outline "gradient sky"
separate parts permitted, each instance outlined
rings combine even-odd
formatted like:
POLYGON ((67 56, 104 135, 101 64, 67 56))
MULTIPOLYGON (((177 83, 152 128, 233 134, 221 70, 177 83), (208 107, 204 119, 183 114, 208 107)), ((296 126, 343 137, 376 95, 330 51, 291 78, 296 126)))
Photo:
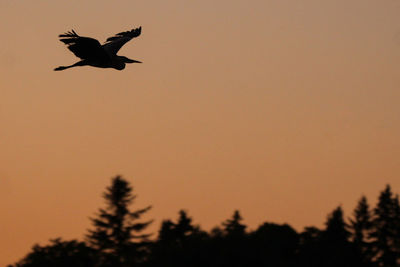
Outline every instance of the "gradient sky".
POLYGON ((34 243, 45 244, 50 237, 81 238, 90 225, 89 218, 104 204, 101 195, 113 176, 120 174, 132 183, 138 196, 136 209, 150 204, 155 207, 145 218, 156 219, 152 231, 157 230, 162 219, 176 217, 179 209, 187 209, 194 220, 206 229, 219 224, 232 215, 234 209, 239 209, 251 230, 265 221, 281 223, 287 222, 300 231, 306 225, 322 226, 328 213, 341 204, 349 217, 362 193, 374 204, 380 191, 389 183, 395 192, 400 192, 400 69, 400 0, 289 0, 117 1, 91 0, 50 1, 0 0, 0 220, 0 265, 11 263, 23 257, 34 243), (58 34, 73 29, 79 34, 104 40, 114 34, 138 26, 143 26, 142 36, 125 45, 119 53, 145 63, 128 65, 124 71, 83 67, 54 73, 53 67, 75 63, 76 59, 57 38, 58 34))

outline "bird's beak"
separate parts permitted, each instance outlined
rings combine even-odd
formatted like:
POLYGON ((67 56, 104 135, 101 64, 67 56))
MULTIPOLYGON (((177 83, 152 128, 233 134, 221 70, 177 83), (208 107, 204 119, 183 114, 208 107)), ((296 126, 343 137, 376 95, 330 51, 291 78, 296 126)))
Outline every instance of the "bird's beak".
POLYGON ((125 61, 125 63, 143 63, 140 61, 134 60, 127 58, 125 61))

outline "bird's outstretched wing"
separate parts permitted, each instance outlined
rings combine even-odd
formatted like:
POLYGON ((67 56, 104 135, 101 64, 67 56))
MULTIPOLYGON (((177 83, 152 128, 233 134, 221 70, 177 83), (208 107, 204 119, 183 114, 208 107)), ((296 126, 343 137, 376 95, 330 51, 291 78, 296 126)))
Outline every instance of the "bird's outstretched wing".
POLYGON ((121 32, 112 37, 109 37, 103 45, 104 50, 110 54, 111 55, 116 55, 117 53, 124 44, 134 38, 139 36, 141 33, 141 27, 137 28, 136 28, 129 31, 121 32))
POLYGON ((59 35, 61 42, 65 43, 68 47, 68 49, 72 52, 78 57, 82 59, 101 61, 102 60, 107 60, 108 54, 104 50, 98 40, 92 38, 79 36, 74 30, 72 30, 64 34, 59 35))

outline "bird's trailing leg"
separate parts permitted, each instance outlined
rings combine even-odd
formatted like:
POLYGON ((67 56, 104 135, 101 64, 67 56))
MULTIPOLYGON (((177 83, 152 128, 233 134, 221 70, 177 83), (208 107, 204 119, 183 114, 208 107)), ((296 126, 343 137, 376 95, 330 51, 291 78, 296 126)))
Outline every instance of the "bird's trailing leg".
POLYGON ((74 64, 67 66, 60 66, 54 69, 54 71, 59 71, 74 67, 78 66, 82 66, 87 65, 85 61, 84 63, 83 59, 82 61, 80 61, 74 64))

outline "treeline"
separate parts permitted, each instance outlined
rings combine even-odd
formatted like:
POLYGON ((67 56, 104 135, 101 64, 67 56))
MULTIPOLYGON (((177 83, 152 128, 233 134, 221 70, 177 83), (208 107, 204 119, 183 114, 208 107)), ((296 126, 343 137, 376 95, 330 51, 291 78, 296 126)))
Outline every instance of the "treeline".
POLYGON ((345 218, 341 206, 337 207, 328 215, 323 229, 307 226, 300 234, 287 224, 264 223, 254 230, 249 230, 243 223, 239 211, 234 211, 233 215, 219 226, 208 232, 193 224, 192 219, 185 210, 180 211, 176 220, 163 220, 156 239, 151 241, 146 229, 152 221, 142 221, 141 218, 151 207, 131 211, 130 207, 136 197, 130 184, 118 175, 103 194, 106 204, 92 219, 92 227, 86 234, 84 241, 55 239, 45 246, 35 245, 23 259, 8 267, 72 267, 123 267, 131 266, 150 267, 154 266, 173 267, 235 266, 298 267, 357 267, 389 267, 400 266, 400 207, 398 195, 393 194, 389 185, 381 192, 375 208, 370 208, 366 197, 362 197, 350 218, 345 218))

